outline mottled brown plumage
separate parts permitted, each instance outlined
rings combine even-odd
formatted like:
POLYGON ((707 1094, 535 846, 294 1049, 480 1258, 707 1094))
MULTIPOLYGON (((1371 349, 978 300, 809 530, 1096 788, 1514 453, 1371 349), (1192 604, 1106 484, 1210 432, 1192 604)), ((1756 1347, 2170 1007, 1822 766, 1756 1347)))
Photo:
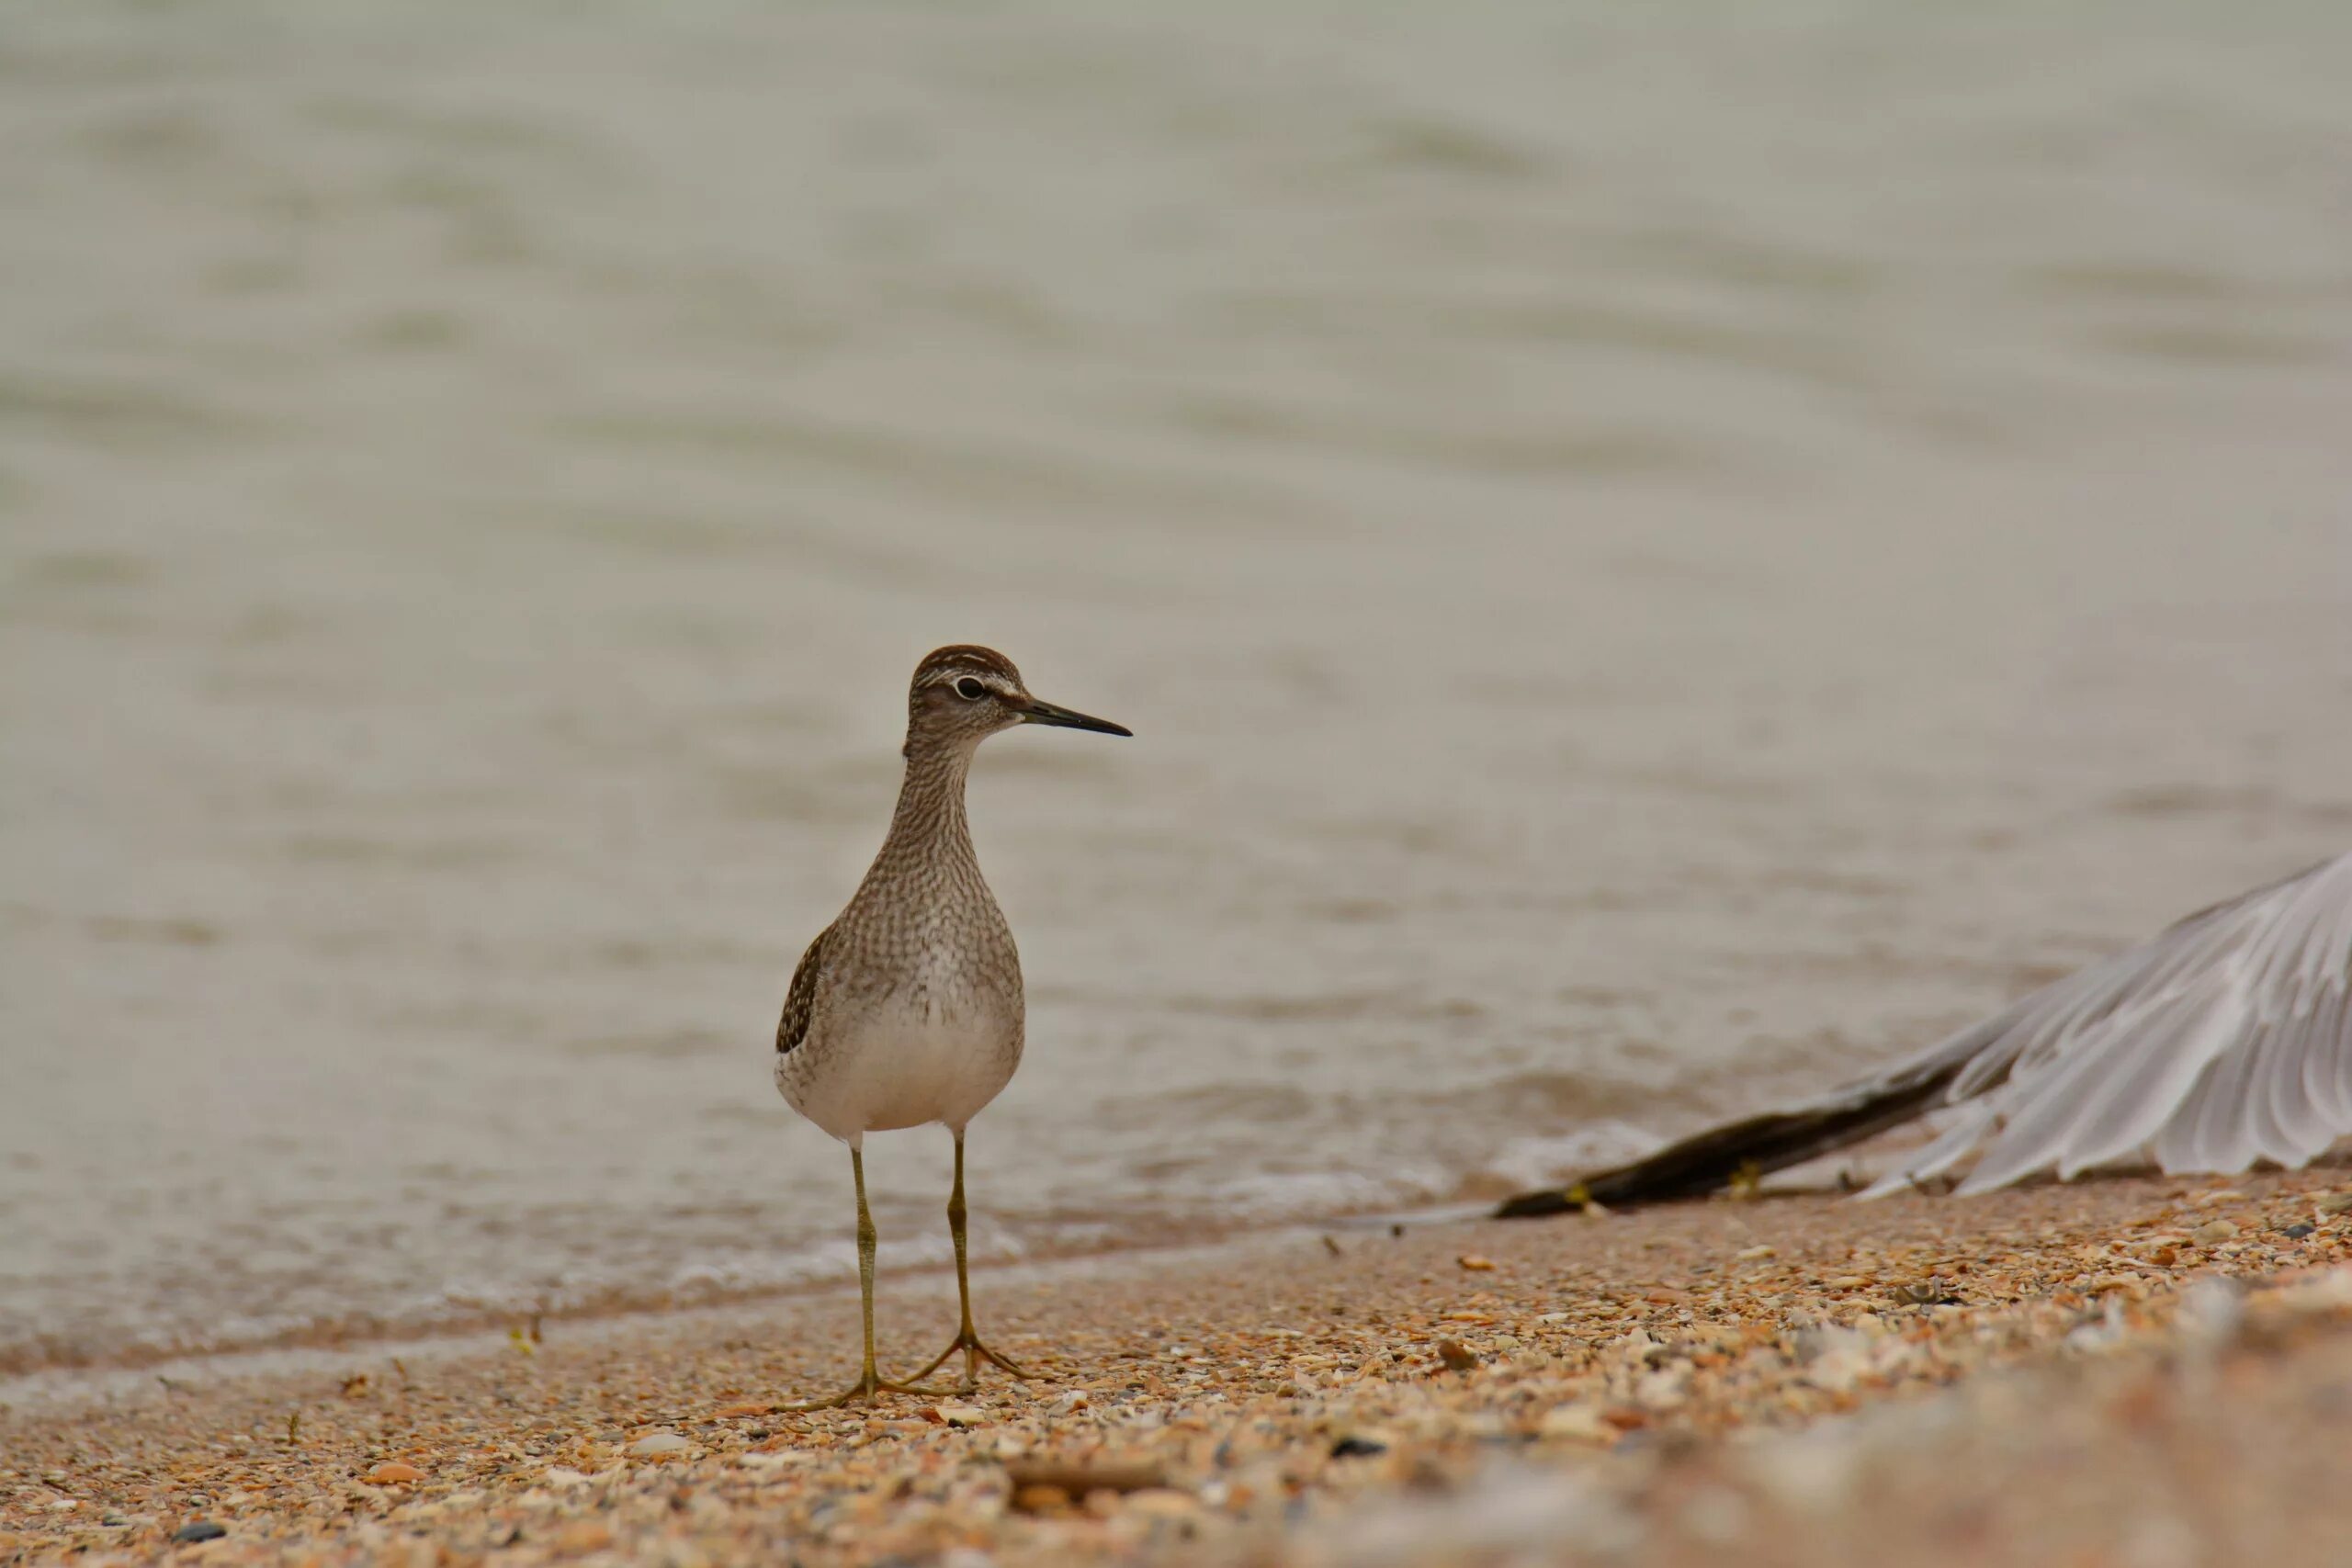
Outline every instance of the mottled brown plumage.
POLYGON ((778 1025, 775 1048, 779 1054, 789 1053, 801 1044, 806 1038, 813 1013, 817 981, 825 965, 824 952, 833 929, 829 926, 809 943, 793 974, 778 1025))

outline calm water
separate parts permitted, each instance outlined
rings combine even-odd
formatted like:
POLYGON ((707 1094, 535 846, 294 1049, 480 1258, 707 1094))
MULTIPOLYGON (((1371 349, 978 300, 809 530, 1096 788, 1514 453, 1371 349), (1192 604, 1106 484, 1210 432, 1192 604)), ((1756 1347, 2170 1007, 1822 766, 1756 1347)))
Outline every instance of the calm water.
MULTIPOLYGON (((1044 6, 610 7, 53 6, 0 6, 0 1367, 744 1291, 848 1269, 847 1163, 769 1087, 773 1020, 794 959, 863 870, 890 808, 904 677, 933 643, 999 645, 1048 697, 1132 724, 1134 742, 1034 731, 990 743, 974 784, 980 852, 1023 942, 1033 998, 1029 1066, 973 1134, 976 1244, 1005 1257, 1491 1190, 1871 1061, 2185 910, 2352 841, 2352 13, 2324 5, 1829 5, 1693 7, 1044 6)), ((872 1145, 886 1262, 944 1255, 944 1135, 872 1145)))

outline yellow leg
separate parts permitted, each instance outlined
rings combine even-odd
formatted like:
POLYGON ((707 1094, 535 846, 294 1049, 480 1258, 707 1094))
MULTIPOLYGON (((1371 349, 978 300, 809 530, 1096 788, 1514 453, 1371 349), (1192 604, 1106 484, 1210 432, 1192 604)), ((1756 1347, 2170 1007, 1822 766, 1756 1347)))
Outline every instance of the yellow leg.
POLYGON ((884 1392, 934 1396, 954 1391, 917 1387, 921 1377, 903 1383, 881 1380, 876 1370, 875 1322, 876 1255, 878 1237, 870 1214, 863 1178, 862 1151, 854 1145, 851 1155, 856 1196, 857 1228, 863 1323, 863 1369, 858 1382, 836 1395, 796 1403, 779 1408, 779 1413, 793 1413, 834 1407, 871 1399, 884 1392))
POLYGON ((967 1210, 964 1189, 964 1134, 960 1130, 955 1133, 955 1178, 947 1210, 959 1288, 960 1323, 958 1334, 944 1351, 912 1377, 918 1382, 933 1374, 960 1349, 966 1359, 966 1377, 957 1393, 969 1393, 978 1387, 978 1367, 983 1360, 1023 1381, 1034 1380, 1036 1376, 989 1348, 978 1337, 972 1314, 967 1248, 967 1210))

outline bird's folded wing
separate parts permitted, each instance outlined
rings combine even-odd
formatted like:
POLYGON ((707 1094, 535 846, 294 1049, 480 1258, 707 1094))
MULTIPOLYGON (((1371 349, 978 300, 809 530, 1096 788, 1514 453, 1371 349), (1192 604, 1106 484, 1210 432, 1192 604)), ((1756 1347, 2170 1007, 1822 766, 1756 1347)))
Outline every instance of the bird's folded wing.
POLYGON ((794 1051, 805 1041, 814 1016, 818 983, 824 967, 824 953, 834 929, 829 925, 808 946, 792 977, 781 1014, 776 1037, 776 1051, 780 1055, 794 1051))

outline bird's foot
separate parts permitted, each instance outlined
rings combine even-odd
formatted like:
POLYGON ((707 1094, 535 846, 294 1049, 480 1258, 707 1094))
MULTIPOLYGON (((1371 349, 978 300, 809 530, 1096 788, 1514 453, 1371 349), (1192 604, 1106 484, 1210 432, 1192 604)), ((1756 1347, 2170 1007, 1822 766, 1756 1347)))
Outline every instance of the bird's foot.
POLYGON ((912 1381, 920 1382, 930 1377, 960 1350, 965 1356, 966 1371, 963 1384, 951 1392, 961 1394, 970 1393, 978 1387, 979 1365, 984 1361, 1001 1370, 1017 1381, 1042 1381, 1040 1375, 1021 1366, 987 1345, 967 1324, 941 1353, 912 1376, 912 1381))
POLYGON ((905 1382, 882 1379, 870 1365, 857 1382, 835 1395, 778 1404, 772 1414, 799 1414, 876 1401, 881 1394, 891 1393, 927 1397, 947 1396, 965 1391, 921 1386, 922 1378, 928 1375, 928 1371, 905 1382))

